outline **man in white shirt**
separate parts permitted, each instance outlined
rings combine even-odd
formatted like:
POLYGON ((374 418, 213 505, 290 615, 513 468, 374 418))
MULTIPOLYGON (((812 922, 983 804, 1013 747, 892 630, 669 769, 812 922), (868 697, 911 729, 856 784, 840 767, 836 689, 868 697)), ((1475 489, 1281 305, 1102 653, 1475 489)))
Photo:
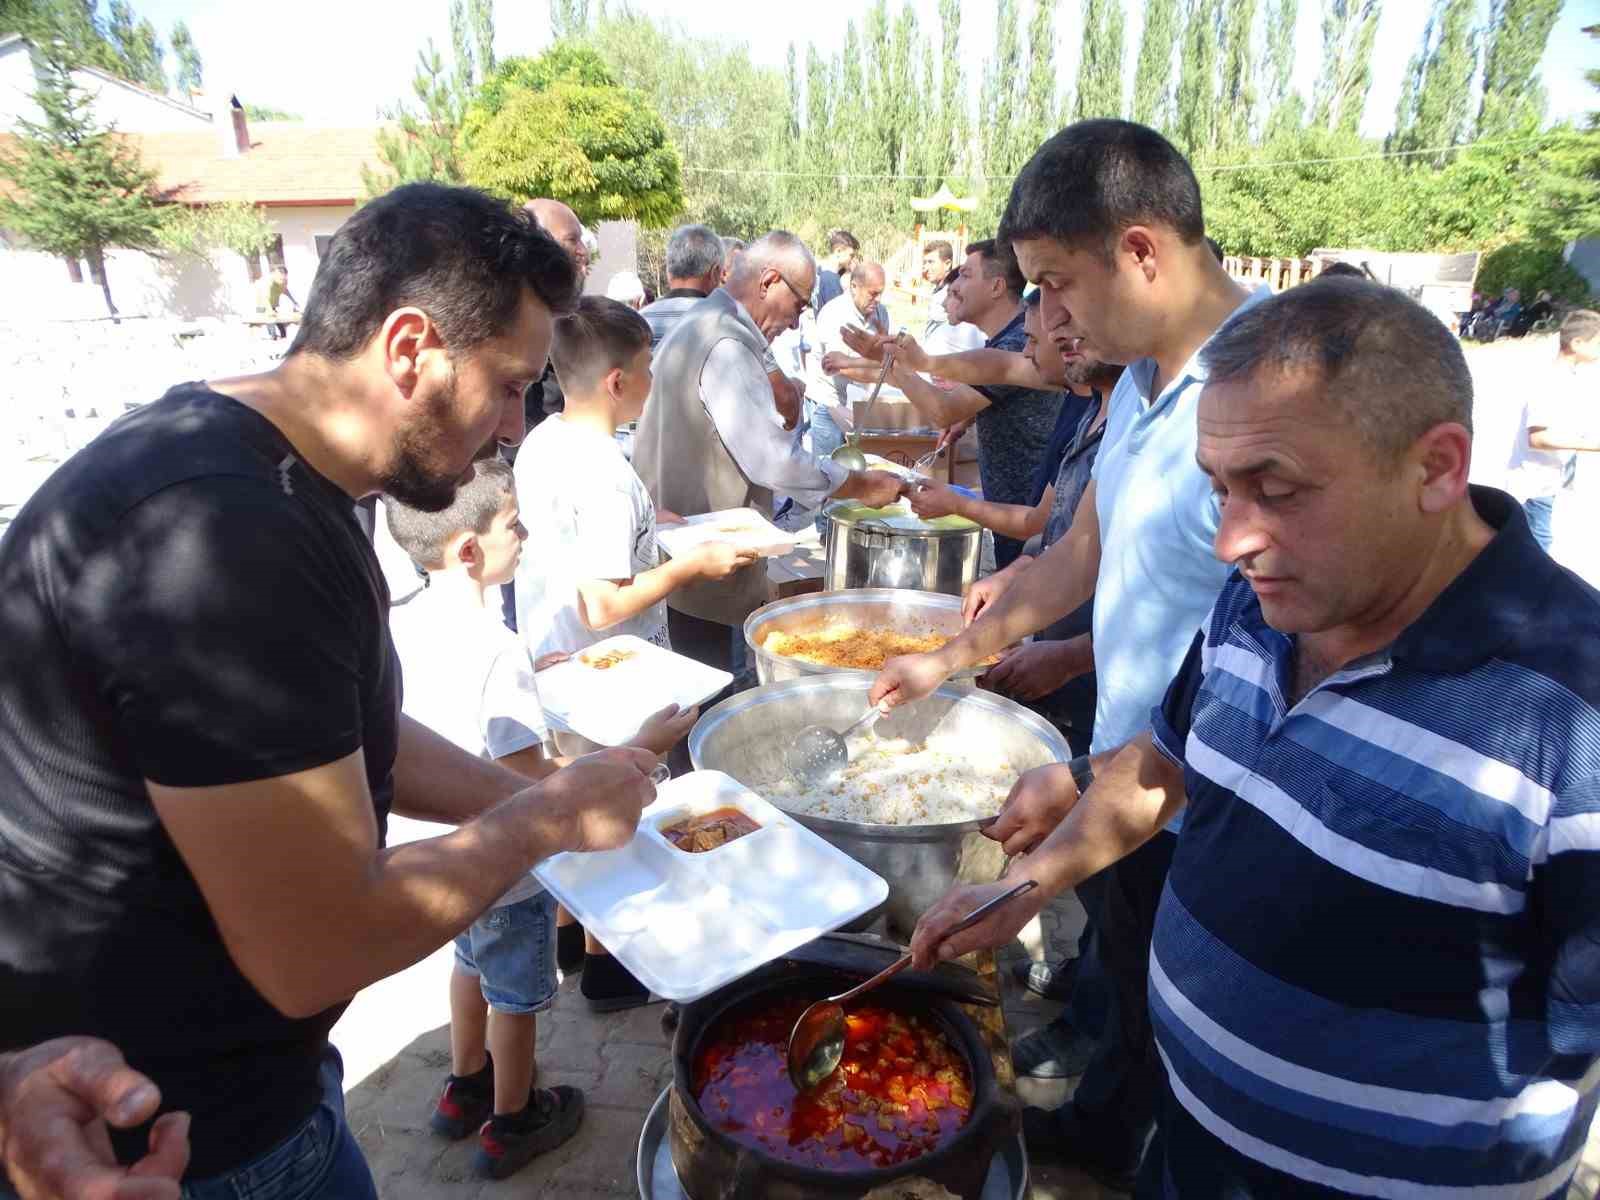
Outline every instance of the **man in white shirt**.
POLYGON ((1510 462, 1509 490, 1521 500, 1534 537, 1547 552, 1551 549, 1553 508, 1557 495, 1569 486, 1576 470, 1578 452, 1600 452, 1600 407, 1597 403, 1595 362, 1600 361, 1600 313, 1580 309, 1566 316, 1561 326, 1556 370, 1547 389, 1525 405, 1521 431, 1510 462))
POLYGON ((847 400, 847 380, 824 372, 822 361, 827 352, 847 350, 839 330, 847 326, 861 327, 885 335, 892 333, 890 317, 881 300, 887 281, 882 265, 859 261, 849 273, 848 285, 840 295, 823 306, 817 314, 809 342, 806 367, 806 408, 811 431, 811 450, 817 457, 828 455, 844 443, 844 432, 853 424, 847 400))

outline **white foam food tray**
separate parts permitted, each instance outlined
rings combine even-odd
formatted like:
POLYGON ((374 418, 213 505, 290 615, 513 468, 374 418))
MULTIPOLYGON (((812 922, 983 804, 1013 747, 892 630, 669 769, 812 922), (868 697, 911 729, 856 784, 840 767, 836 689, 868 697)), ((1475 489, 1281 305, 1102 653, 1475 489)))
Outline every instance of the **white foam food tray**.
POLYGON ((708 542, 725 541, 740 549, 750 550, 764 557, 773 557, 788 553, 795 545, 795 536, 777 527, 753 508, 736 508, 686 517, 681 523, 657 526, 657 545, 675 558, 708 542))
POLYGON ((655 994, 680 1003, 696 999, 879 906, 889 895, 884 880, 721 771, 698 771, 667 782, 643 813, 637 834, 627 846, 610 852, 557 854, 533 869, 537 878, 608 950, 655 994), (660 831, 684 820, 725 807, 737 808, 761 828, 710 851, 692 853, 676 849, 660 831))
POLYGON ((566 661, 539 673, 538 688, 541 706, 552 724, 605 746, 621 745, 635 737, 643 721, 672 703, 686 709, 713 697, 732 681, 732 674, 709 667, 633 635, 617 635, 585 648, 566 661))

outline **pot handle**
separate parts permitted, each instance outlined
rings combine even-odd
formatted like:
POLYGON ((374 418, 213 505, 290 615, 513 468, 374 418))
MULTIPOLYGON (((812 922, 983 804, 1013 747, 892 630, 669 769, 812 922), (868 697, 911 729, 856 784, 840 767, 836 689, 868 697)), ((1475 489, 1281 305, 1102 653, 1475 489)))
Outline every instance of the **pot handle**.
POLYGON ((732 1177, 722 1189, 722 1200, 761 1200, 760 1169, 754 1155, 742 1146, 737 1150, 732 1177))

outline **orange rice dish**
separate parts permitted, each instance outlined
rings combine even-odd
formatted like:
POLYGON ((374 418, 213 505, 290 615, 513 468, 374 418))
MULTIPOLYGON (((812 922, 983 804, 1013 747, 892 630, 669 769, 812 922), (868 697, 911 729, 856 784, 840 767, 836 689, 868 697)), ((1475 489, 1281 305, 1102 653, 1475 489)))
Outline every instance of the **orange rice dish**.
MULTIPOLYGON (((865 629, 845 624, 835 624, 805 633, 773 631, 762 641, 762 648, 773 654, 836 669, 880 670, 888 659, 898 656, 931 652, 942 648, 954 636, 936 632, 914 633, 890 629, 865 629)), ((997 656, 985 661, 985 666, 999 660, 997 656)))

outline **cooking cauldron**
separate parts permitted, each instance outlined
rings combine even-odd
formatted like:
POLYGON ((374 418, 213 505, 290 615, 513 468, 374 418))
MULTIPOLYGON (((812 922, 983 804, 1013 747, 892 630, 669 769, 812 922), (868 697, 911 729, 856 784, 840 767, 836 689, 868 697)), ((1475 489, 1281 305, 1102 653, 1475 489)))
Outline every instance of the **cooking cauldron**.
POLYGON ((934 1019, 969 1066, 974 1103, 967 1123, 944 1144, 926 1155, 889 1168, 848 1171, 832 1171, 784 1162, 713 1129, 693 1096, 693 1063, 703 1039, 715 1033, 723 1017, 746 1003, 799 997, 807 1001, 840 991, 864 976, 826 966, 782 960, 684 1007, 673 1045, 674 1078, 669 1107, 669 1145, 678 1180, 689 1200, 857 1200, 875 1188, 897 1180, 921 1177, 934 1181, 964 1200, 979 1200, 995 1152, 1018 1133, 1021 1105, 996 1080, 989 1050, 978 1027, 954 1001, 927 989, 914 974, 905 982, 886 984, 872 995, 874 1005, 934 1019))

